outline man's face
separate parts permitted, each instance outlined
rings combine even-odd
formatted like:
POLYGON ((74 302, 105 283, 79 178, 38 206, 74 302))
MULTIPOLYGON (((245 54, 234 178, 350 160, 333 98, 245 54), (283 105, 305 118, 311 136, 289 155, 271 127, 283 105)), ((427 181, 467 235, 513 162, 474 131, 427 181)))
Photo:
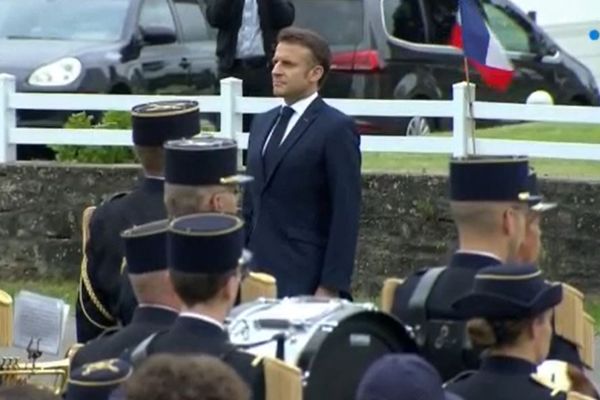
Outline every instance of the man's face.
POLYGON ((317 65, 310 50, 307 48, 298 44, 281 42, 277 45, 272 62, 273 66, 272 72, 273 92, 275 96, 294 101, 303 97, 318 87, 318 82, 323 73, 323 68, 317 65))
POLYGON ((221 190, 217 191, 213 196, 210 207, 214 209, 210 211, 214 211, 234 215, 238 213, 239 193, 239 188, 236 186, 231 186, 227 185, 222 187, 221 190))
POLYGON ((519 250, 518 261, 524 263, 536 263, 539 258, 541 246, 541 242, 540 213, 531 211, 528 214, 526 223, 524 239, 519 250))

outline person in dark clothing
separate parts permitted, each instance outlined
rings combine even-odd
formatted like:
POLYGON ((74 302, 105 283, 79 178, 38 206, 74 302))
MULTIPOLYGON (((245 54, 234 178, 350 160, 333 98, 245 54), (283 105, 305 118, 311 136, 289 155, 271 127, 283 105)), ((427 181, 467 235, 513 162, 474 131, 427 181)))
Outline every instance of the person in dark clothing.
MULTIPOLYGON (((529 163, 527 157, 473 157, 452 159, 450 163, 450 206, 453 218, 458 228, 459 248, 452 256, 447 267, 421 269, 409 277, 395 292, 392 313, 406 323, 416 328, 417 340, 426 359, 436 367, 445 381, 467 369, 477 368, 480 362, 478 352, 470 348, 465 329, 465 322, 451 306, 454 301, 471 290, 476 273, 482 268, 517 260, 525 237, 526 218, 531 209, 540 203, 542 196, 532 193, 529 181, 529 163)), ((581 364, 577 348, 555 336, 550 358, 581 364)))
POLYGON ((168 140, 188 138, 199 133, 200 129, 199 107, 197 102, 189 101, 162 101, 135 106, 132 111, 132 137, 136 154, 142 166, 144 175, 138 187, 128 194, 121 193, 104 202, 94 211, 89 226, 90 236, 85 248, 85 256, 81 272, 81 282, 76 309, 77 342, 84 343, 111 329, 130 323, 136 304, 134 296, 127 296, 128 301, 123 301, 123 291, 131 292, 126 273, 122 276, 124 251, 120 232, 133 226, 167 218, 163 199, 164 193, 164 156, 163 143, 168 140))
POLYGON ((465 400, 499 400, 520 399, 524 400, 567 399, 569 395, 538 375, 537 367, 548 355, 553 332, 552 325, 552 309, 562 301, 562 286, 558 283, 549 283, 545 281, 540 270, 534 265, 502 265, 481 269, 475 274, 473 290, 453 303, 456 312, 469 320, 467 324, 468 335, 474 346, 485 349, 482 365, 480 371, 463 373, 448 383, 446 389, 460 396, 465 400))
POLYGON ((168 225, 167 219, 138 226, 124 231, 122 235, 125 246, 125 252, 129 276, 132 287, 139 304, 135 310, 132 322, 112 335, 106 335, 90 342, 80 349, 75 354, 71 364, 72 369, 87 363, 118 357, 126 350, 135 346, 155 332, 168 328, 176 318, 181 308, 181 301, 175 293, 168 276, 166 256, 166 232, 168 225))
POLYGON ((244 276, 249 258, 249 253, 243 250, 244 235, 243 222, 240 218, 226 214, 204 213, 191 215, 175 219, 171 223, 167 238, 169 272, 176 292, 184 303, 182 311, 170 329, 151 336, 130 352, 129 358, 136 367, 141 366, 148 358, 160 353, 181 354, 194 354, 215 356, 231 366, 244 380, 252 390, 254 399, 264 399, 264 373, 260 357, 255 357, 238 349, 231 344, 223 325, 226 317, 235 303, 240 283, 244 276))
MULTIPOLYGON (((216 53, 218 57, 220 78, 235 77, 243 80, 243 95, 248 96, 272 96, 272 85, 269 65, 273 52, 276 38, 279 31, 293 23, 295 16, 295 9, 292 0, 207 0, 206 14, 209 24, 218 29, 216 53)), ((247 114, 244 118, 244 131, 248 132, 252 117, 247 114)))

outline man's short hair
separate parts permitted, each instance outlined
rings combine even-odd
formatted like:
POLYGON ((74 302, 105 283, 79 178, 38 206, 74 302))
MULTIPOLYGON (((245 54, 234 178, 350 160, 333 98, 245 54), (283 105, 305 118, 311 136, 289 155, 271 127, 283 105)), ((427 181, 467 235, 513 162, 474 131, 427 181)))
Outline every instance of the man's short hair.
POLYGON ((162 176, 164 172, 164 161, 165 157, 163 148, 159 146, 143 146, 135 145, 134 150, 135 154, 138 160, 146 172, 153 175, 162 176))
POLYGON ((215 298, 219 292, 227 283, 230 278, 236 273, 236 269, 226 274, 194 274, 177 271, 170 269, 170 275, 175 291, 181 300, 186 306, 191 307, 197 304, 207 302, 215 298))
POLYGON ((163 354, 159 354, 150 357, 133 375, 125 384, 126 399, 131 400, 244 400, 250 399, 250 390, 235 371, 229 366, 217 358, 206 356, 182 356, 163 354))
POLYGON ((171 218, 176 218, 201 212, 211 210, 204 210, 200 209, 200 205, 206 203, 207 199, 216 191, 217 186, 194 186, 174 184, 166 182, 165 184, 164 201, 168 216, 171 218))
POLYGON ((330 48, 326 40, 317 33, 311 30, 295 27, 287 27, 280 31, 277 38, 277 42, 279 42, 294 44, 302 46, 310 50, 316 64, 322 66, 324 71, 323 76, 319 82, 319 85, 322 85, 326 78, 331 66, 331 59, 332 57, 330 48))

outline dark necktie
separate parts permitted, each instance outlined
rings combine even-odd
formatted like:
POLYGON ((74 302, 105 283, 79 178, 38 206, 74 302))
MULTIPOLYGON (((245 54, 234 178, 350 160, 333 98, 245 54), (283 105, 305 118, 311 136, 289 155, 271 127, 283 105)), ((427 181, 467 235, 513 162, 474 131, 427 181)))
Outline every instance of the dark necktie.
POLYGON ((288 106, 282 106, 278 120, 272 132, 266 147, 263 157, 265 175, 268 176, 275 164, 280 145, 290 119, 294 112, 292 108, 288 106))

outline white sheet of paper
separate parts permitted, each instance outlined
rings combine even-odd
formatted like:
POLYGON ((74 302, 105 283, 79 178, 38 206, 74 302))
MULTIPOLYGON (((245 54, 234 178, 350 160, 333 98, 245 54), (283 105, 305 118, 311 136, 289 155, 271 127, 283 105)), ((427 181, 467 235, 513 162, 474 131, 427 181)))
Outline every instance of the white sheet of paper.
POLYGON ((14 307, 14 328, 13 343, 15 347, 26 349, 33 338, 32 348, 36 350, 39 339, 39 350, 45 353, 55 355, 59 354, 60 346, 65 328, 66 319, 69 307, 62 299, 53 298, 26 291, 20 291, 15 298, 14 307))

